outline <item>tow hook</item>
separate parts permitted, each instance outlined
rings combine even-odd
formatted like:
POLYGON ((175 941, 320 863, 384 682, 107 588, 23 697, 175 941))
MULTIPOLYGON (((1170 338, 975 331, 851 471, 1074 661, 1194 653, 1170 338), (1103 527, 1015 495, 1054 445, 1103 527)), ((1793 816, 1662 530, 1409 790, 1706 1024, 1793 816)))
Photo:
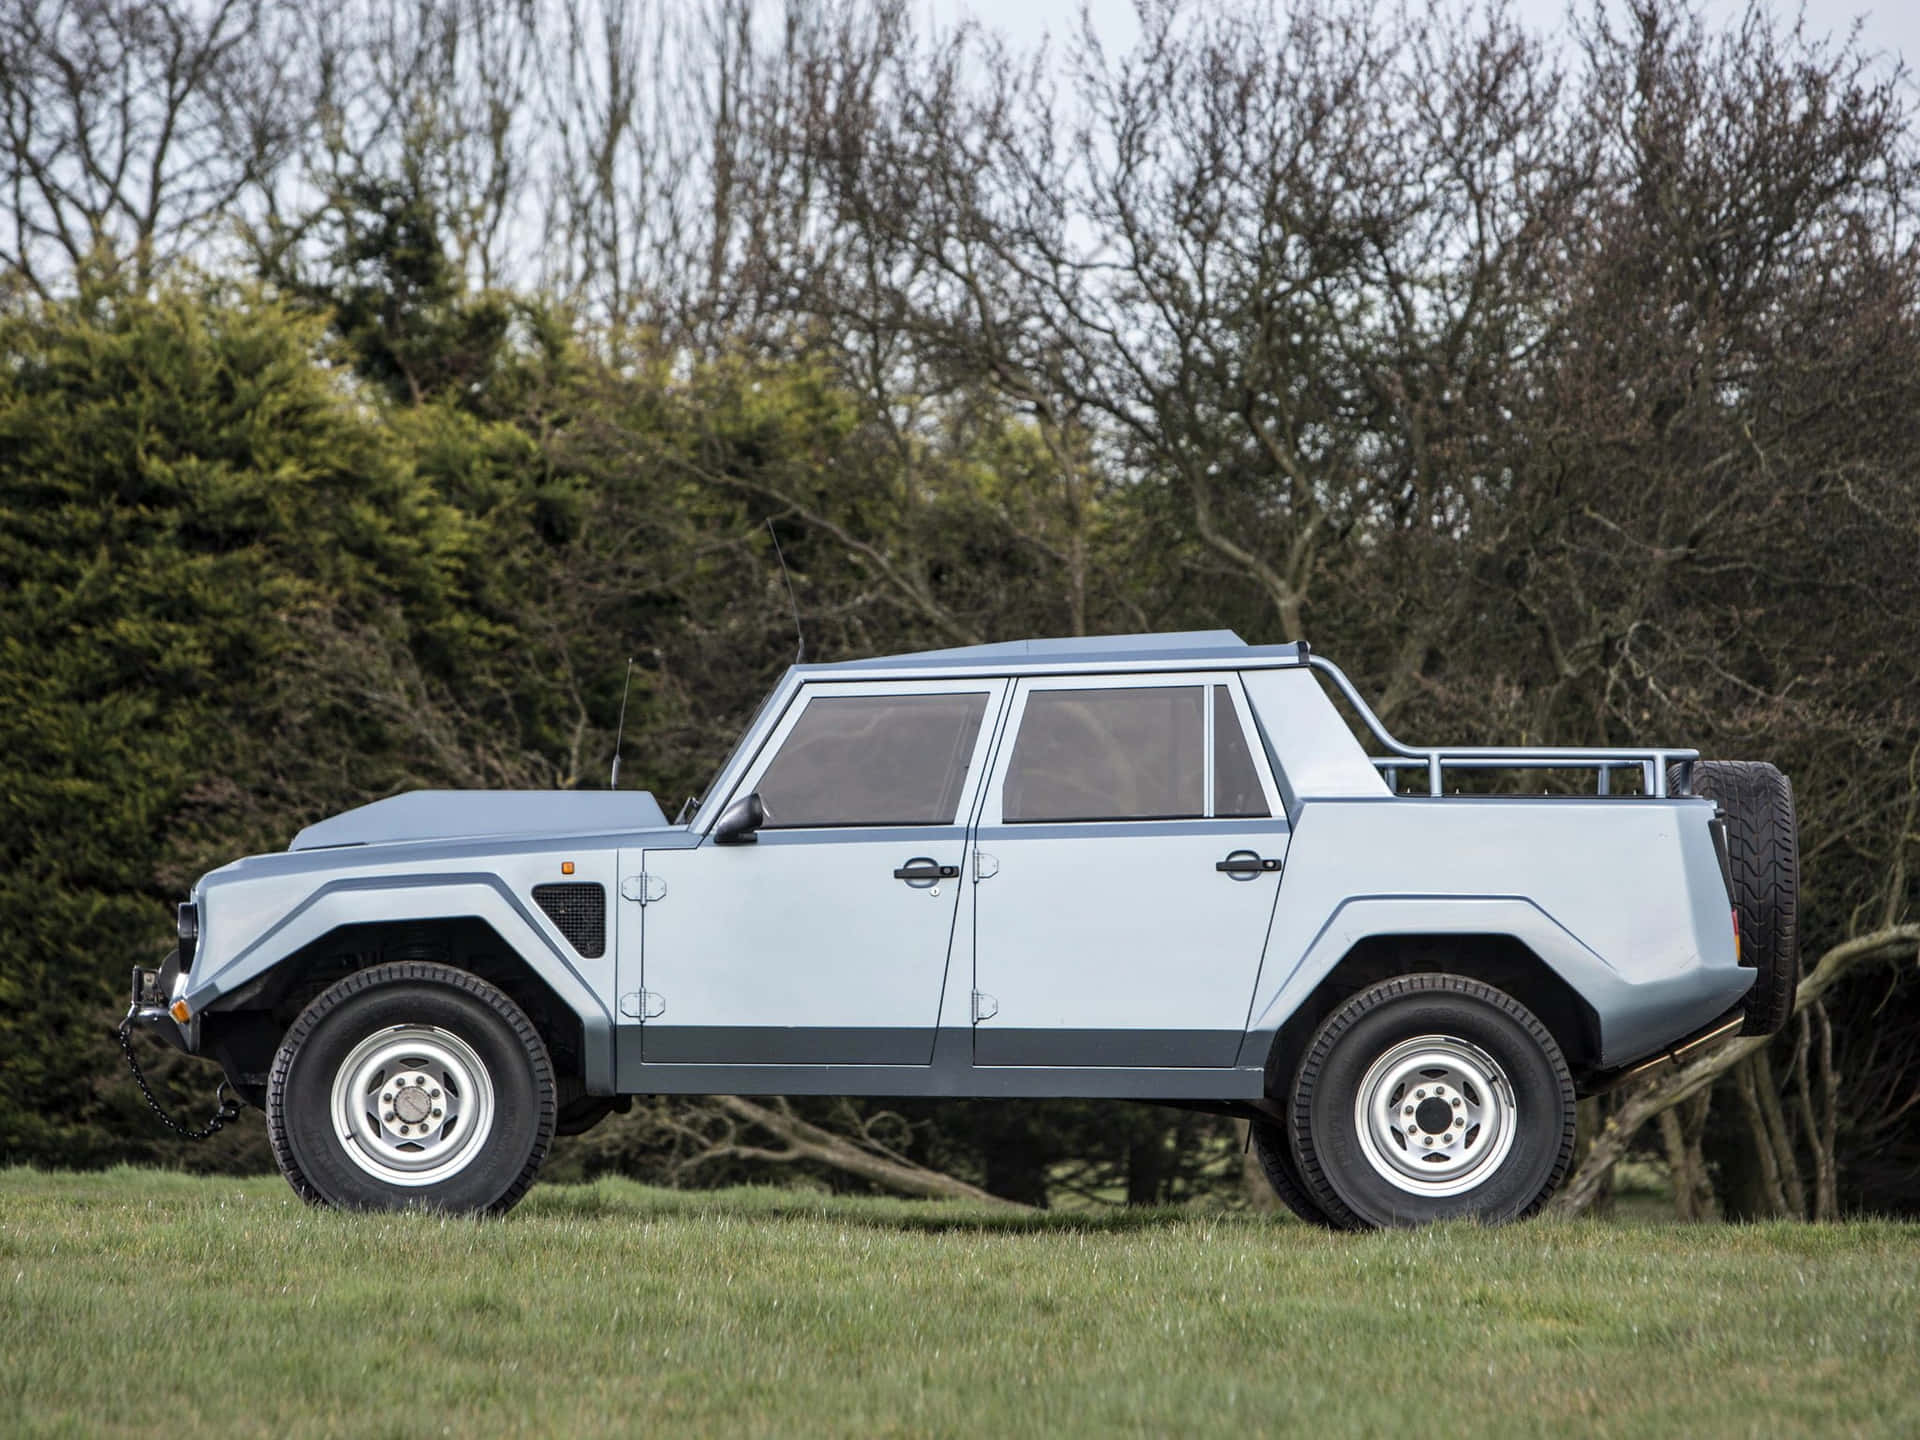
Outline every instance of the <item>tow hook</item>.
POLYGON ((183 1124, 168 1112, 158 1099, 145 1076, 134 1052, 130 1037, 136 1024, 175 1023, 166 1003, 164 990, 157 971, 137 967, 133 970, 131 1003, 115 1034, 133 1078, 149 1106, 165 1126, 184 1138, 197 1141, 208 1139, 240 1115, 241 1102, 229 1093, 224 1078, 216 1088, 214 1113, 203 1127, 195 1129, 183 1124))

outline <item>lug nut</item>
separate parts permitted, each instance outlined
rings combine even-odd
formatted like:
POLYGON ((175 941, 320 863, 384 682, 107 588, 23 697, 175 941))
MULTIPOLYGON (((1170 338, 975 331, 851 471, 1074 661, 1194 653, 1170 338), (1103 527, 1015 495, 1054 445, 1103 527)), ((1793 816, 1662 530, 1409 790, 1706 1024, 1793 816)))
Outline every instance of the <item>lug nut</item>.
POLYGON ((429 1098, 437 1100, 441 1097, 441 1091, 437 1088, 429 1088, 429 1098))
POLYGON ((431 1113, 432 1118, 437 1119, 441 1118, 443 1114, 442 1108, 434 1108, 431 1113))
POLYGON ((1458 1109, 1463 1107, 1463 1100, 1459 1097, 1456 1096, 1451 1102, 1454 1108, 1458 1109))

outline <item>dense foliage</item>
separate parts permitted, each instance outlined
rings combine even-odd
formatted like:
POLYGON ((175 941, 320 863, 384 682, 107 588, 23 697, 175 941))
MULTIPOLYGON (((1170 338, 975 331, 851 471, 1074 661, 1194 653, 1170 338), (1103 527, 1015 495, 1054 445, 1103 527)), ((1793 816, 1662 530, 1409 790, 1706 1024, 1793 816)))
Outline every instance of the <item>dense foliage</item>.
MULTIPOLYGON (((149 109, 9 132, 10 225, 0 225, 0 934, 0 1154, 50 1164, 166 1155, 213 1166, 263 1162, 250 1131, 189 1155, 157 1139, 106 1038, 129 965, 164 948, 171 906, 199 872, 343 806, 417 785, 601 784, 627 658, 636 660, 624 774, 674 805, 701 785, 794 644, 768 520, 792 564, 811 654, 825 658, 1020 635, 1230 626, 1256 641, 1306 636, 1346 665, 1405 734, 1491 742, 1663 740, 1782 763, 1800 790, 1810 949, 1914 917, 1919 829, 1920 286, 1913 130, 1898 81, 1874 62, 1751 14, 1723 33, 1651 0, 1582 23, 1565 55, 1542 48, 1497 13, 1423 22, 1354 6, 1148 8, 1138 50, 1111 58, 1083 38, 1054 66, 972 35, 917 34, 904 6, 794 6, 780 28, 730 0, 640 37, 591 3, 423 5, 407 19, 296 3, 180 8, 171 31, 105 0, 83 35, 63 7, 26 5, 0 26, 0 114, 58 116, 112 79, 149 109), (153 86, 169 45, 205 55, 186 92, 153 86), (302 77, 280 59, 299 36, 329 59, 302 77)), ((1727 1214, 1920 1207, 1920 990, 1911 965, 1849 981, 1732 1079, 1665 1137, 1669 1156, 1703 1155, 1727 1214)), ((1071 1104, 860 1109, 816 1104, 813 1120, 1031 1202, 1075 1191, 1152 1202, 1239 1182, 1231 1129, 1204 1117, 1071 1104)), ((562 1163, 716 1182, 744 1172, 716 1112, 652 1106, 576 1141, 562 1163)))

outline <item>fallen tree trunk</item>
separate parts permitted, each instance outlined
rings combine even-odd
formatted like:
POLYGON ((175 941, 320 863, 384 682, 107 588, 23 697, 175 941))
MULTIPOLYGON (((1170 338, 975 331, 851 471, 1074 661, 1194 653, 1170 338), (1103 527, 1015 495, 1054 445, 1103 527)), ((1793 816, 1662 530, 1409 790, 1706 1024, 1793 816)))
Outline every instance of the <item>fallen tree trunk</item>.
MULTIPOLYGON (((1586 1213, 1603 1191, 1608 1175, 1643 1126, 1705 1088, 1768 1043, 1768 1036, 1735 1038, 1685 1063, 1654 1073, 1632 1090, 1609 1119, 1573 1175, 1549 1207, 1549 1213, 1572 1217, 1586 1213)), ((1801 982, 1794 1002, 1798 1014, 1814 1005, 1843 976, 1860 965, 1920 947, 1920 925, 1906 924, 1878 930, 1846 941, 1829 949, 1801 982)))
POLYGON ((751 1143, 732 1127, 721 1139, 711 1139, 682 1165, 694 1165, 728 1157, 784 1164, 810 1162, 825 1165, 896 1193, 934 1199, 963 1199, 1021 1211, 1028 1209, 946 1173, 921 1166, 874 1145, 861 1143, 813 1124, 796 1115, 786 1100, 757 1101, 735 1096, 715 1096, 710 1103, 734 1121, 772 1137, 779 1147, 751 1143))

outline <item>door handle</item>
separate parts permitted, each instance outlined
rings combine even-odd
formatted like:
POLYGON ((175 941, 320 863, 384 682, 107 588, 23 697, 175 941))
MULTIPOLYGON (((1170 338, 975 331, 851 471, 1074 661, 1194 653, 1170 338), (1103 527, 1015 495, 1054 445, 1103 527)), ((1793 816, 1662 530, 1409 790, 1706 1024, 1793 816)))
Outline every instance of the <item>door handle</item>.
POLYGON ((1264 873, 1273 873, 1282 870, 1282 862, 1279 858, 1263 857, 1252 851, 1243 850, 1233 852, 1226 858, 1216 863, 1215 870, 1238 879, 1249 879, 1264 873))
POLYGON ((930 858, 915 857, 893 871, 893 878, 909 882, 931 883, 944 879, 957 878, 960 872, 958 865, 940 864, 930 858))

